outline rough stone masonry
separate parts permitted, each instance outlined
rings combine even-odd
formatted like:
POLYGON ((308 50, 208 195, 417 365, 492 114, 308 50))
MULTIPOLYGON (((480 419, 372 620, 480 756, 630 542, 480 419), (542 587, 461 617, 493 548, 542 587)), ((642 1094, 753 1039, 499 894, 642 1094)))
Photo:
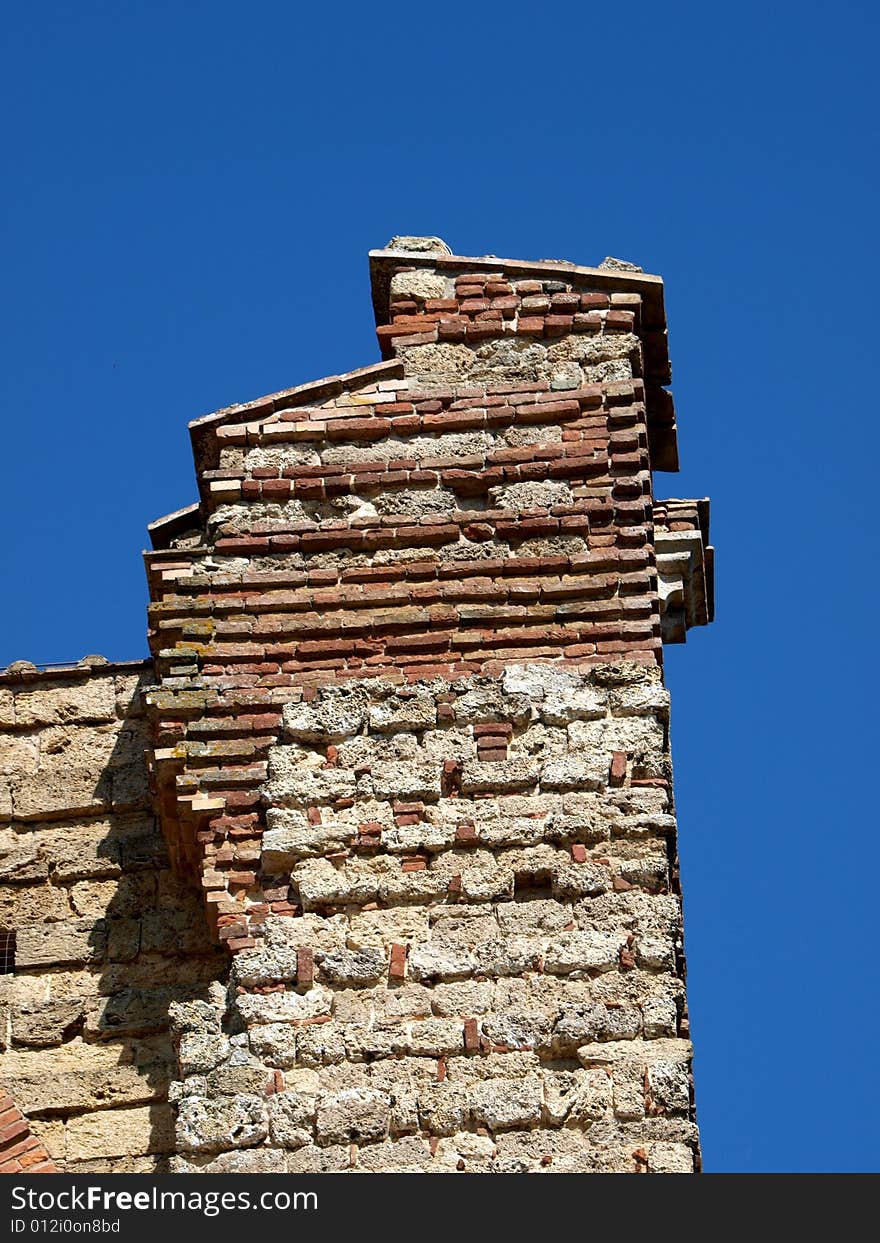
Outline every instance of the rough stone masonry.
POLYGON ((0 923, 15 964, 0 980, 0 1079, 9 1095, 0 1114, 0 1170, 275 1172, 688 1172, 698 1170, 663 648, 712 618, 713 579, 707 501, 655 500, 652 472, 678 468, 661 279, 614 259, 597 266, 456 257, 436 238, 399 237, 369 257, 382 362, 221 411, 191 424, 200 500, 150 526, 150 662, 42 670, 20 661, 0 675, 0 923))

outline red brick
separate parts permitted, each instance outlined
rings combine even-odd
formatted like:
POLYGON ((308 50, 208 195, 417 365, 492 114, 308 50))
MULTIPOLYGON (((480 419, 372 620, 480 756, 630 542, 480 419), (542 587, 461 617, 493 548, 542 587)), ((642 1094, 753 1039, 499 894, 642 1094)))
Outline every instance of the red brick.
POLYGON ((467 321, 463 319, 454 319, 448 318, 440 321, 438 328, 438 336, 440 340, 459 341, 465 338, 467 330, 467 321))
POLYGON ((262 484, 261 491, 264 498, 271 500, 285 500, 290 496, 291 490, 291 481, 284 479, 266 479, 262 484))
POLYGON ((310 987, 314 981, 314 953, 312 949, 308 948, 299 948, 297 951, 297 970, 296 979, 298 987, 310 987))
POLYGON ((482 762, 494 762, 505 761, 508 757, 507 750, 505 746, 502 748, 495 748, 479 749, 478 754, 478 759, 482 762))
POLYGON ((405 978, 406 960, 406 946, 401 944, 392 944, 390 956, 389 979, 400 980, 405 978))
POLYGON ((513 730, 512 724, 504 722, 491 722, 493 723, 476 724, 472 727, 474 736, 478 738, 485 735, 509 738, 512 736, 513 730))
POLYGON ((29 1124, 20 1116, 18 1120, 14 1120, 6 1124, 0 1131, 0 1144, 4 1145, 8 1145, 20 1137, 29 1133, 29 1124))

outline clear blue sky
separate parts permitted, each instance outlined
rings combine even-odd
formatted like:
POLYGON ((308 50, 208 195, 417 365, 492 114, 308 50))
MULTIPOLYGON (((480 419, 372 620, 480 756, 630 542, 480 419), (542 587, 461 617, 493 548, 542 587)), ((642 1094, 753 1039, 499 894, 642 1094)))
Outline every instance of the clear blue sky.
POLYGON ((223 405, 376 360, 365 253, 400 232, 439 234, 459 253, 598 262, 611 253, 665 276, 683 472, 657 477, 657 495, 710 496, 718 561, 717 622, 669 653, 698 1107, 709 1171, 878 1170, 876 735, 877 674, 876 407, 877 190, 876 5, 850 2, 557 4, 329 5, 52 1, 4 6, 1 88, 4 137, 2 387, 4 458, 0 661, 145 656, 145 524, 196 499, 186 421, 223 405))

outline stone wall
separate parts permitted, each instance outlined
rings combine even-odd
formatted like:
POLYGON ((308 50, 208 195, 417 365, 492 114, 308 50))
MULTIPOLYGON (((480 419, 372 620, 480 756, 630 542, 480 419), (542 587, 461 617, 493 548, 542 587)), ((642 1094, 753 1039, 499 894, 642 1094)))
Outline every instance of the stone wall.
POLYGON ((148 743, 141 701, 142 688, 152 680, 150 665, 94 665, 52 674, 21 665, 0 681, 0 928, 16 931, 16 973, 0 976, 0 1079, 57 1166, 65 1170, 144 1171, 164 1168, 175 1139, 167 1087, 176 1070, 168 1030, 168 1006, 173 1000, 201 995, 226 966, 224 957, 210 941, 199 894, 170 871, 162 837, 151 810, 145 753, 148 743))
POLYGON ((662 647, 712 615, 707 502, 669 502, 654 511, 652 467, 677 463, 661 282, 630 268, 462 259, 410 240, 371 258, 380 344, 389 361, 220 412, 192 425, 200 503, 152 526, 150 639, 159 685, 146 696, 161 817, 177 865, 200 880, 215 933, 234 954, 230 992, 214 1006, 175 1010, 180 1065, 176 1169, 693 1170, 698 1154, 692 1099, 662 647))
POLYGON ((692 1087, 663 646, 711 619, 713 571, 706 501, 655 501, 653 471, 678 467, 661 280, 615 260, 599 267, 455 257, 438 240, 406 238, 370 258, 382 362, 218 412, 191 425, 199 502, 151 525, 149 666, 89 668, 43 677, 19 665, 0 686, 6 923, 19 929, 19 971, 0 981, 6 1046, 0 1073, 51 1156, 68 1170, 688 1172, 700 1167, 692 1087))
POLYGON ((322 687, 313 701, 284 708, 284 740, 270 752, 261 881, 263 896, 287 904, 296 917, 267 913, 255 945, 236 954, 226 1009, 179 1008, 178 1169, 493 1171, 690 1171, 695 1153, 674 830, 669 791, 668 704, 658 668, 629 663, 599 665, 584 673, 551 665, 509 666, 502 676, 322 687))

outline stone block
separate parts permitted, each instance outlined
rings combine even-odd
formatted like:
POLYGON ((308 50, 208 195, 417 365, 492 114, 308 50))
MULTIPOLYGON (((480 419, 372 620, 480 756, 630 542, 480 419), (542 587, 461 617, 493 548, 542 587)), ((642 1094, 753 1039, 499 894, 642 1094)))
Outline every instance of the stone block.
MULTIPOLYGON (((71 909, 67 891, 62 888, 46 884, 6 884, 0 887, 0 927, 11 928, 26 924, 69 920, 74 915, 83 913, 71 909)), ((30 863, 22 862, 16 870, 20 873, 32 870, 30 863)), ((38 871, 42 871, 46 868, 44 862, 38 871)), ((99 915, 103 910, 89 913, 99 915)), ((4 878, 0 874, 0 885, 4 878)), ((31 852, 31 860, 36 858, 31 852)))
POLYGON ((171 1108, 163 1103, 139 1108, 106 1110, 70 1118, 66 1130, 66 1156, 69 1161, 171 1152, 174 1147, 174 1120, 171 1108))
POLYGON ((648 1070, 648 1090, 655 1105, 661 1107, 666 1113, 687 1113, 689 1106, 689 1087, 687 1067, 681 1063, 660 1059, 650 1064, 648 1070))
POLYGON ((618 965, 620 951, 625 945, 625 939, 615 934, 606 932, 576 932, 563 933, 551 939, 547 944, 544 963, 546 971, 557 974, 565 974, 576 971, 609 971, 618 965))
POLYGON ((108 722, 116 720, 116 694, 113 676, 90 676, 82 679, 61 681, 50 685, 37 686, 20 690, 15 694, 15 721, 18 726, 37 726, 108 722))
POLYGON ((683 1143, 671 1143, 659 1141, 653 1141, 648 1146, 648 1167, 651 1173, 664 1174, 692 1174, 694 1170, 694 1157, 692 1149, 683 1143))
POLYGON ((387 974, 388 964, 384 951, 378 947, 366 946, 356 951, 346 950, 322 955, 320 961, 320 968, 322 976, 331 983, 342 987, 361 986, 375 983, 387 974))
POLYGON ((21 926, 17 931, 16 960, 19 969, 55 966, 70 964, 77 965, 96 962, 103 958, 107 944, 107 923, 103 920, 69 920, 46 924, 21 926))
POLYGON ((251 1148, 238 1151, 224 1152, 212 1157, 200 1158, 195 1154, 189 1154, 190 1159, 180 1156, 172 1158, 170 1165, 170 1173, 195 1174, 283 1174, 287 1172, 286 1155, 283 1149, 267 1148, 251 1148))
POLYGON ((229 1041, 227 1036, 201 1030, 183 1033, 178 1044, 178 1057, 180 1072, 183 1076, 204 1073, 212 1070, 222 1062, 229 1055, 229 1041))
POLYGON ((176 1149, 183 1153, 213 1153, 225 1150, 251 1147, 262 1142, 268 1134, 268 1122, 265 1101, 251 1095, 213 1097, 189 1097, 181 1101, 178 1107, 176 1134, 176 1149))
POLYGON ((283 808, 271 808, 267 814, 268 827, 262 842, 262 865, 268 873, 277 874, 287 871, 301 859, 343 851, 349 847, 357 834, 357 828, 355 824, 336 821, 314 825, 309 823, 305 815, 300 811, 283 808))
POLYGON ((436 725, 437 719, 436 701, 433 696, 421 695, 407 698, 396 696, 371 706, 369 710, 369 724, 371 729, 379 733, 392 733, 400 731, 420 731, 432 728, 436 725))
POLYGON ((125 1036, 147 1035, 165 1030, 168 1025, 168 1007, 174 995, 174 989, 159 987, 155 988, 123 988, 107 997, 98 998, 87 1006, 86 1030, 88 1034, 106 1037, 110 1035, 125 1036))
MULTIPOLYGON (((90 1068, 90 1058, 77 1059, 67 1056, 56 1061, 46 1060, 48 1049, 40 1053, 42 1069, 14 1074, 15 1100, 27 1116, 51 1116, 85 1110, 115 1110, 116 1106, 150 1104, 165 1095, 169 1072, 167 1064, 155 1063, 139 1067, 132 1065, 113 1065, 103 1068, 90 1068)), ((112 1052, 118 1062, 119 1048, 112 1052)), ((66 1045, 61 1049, 69 1051, 72 1046, 66 1045)))
POLYGON ((386 1093, 364 1088, 354 1088, 335 1093, 323 1093, 318 1097, 316 1122, 318 1143, 323 1146, 348 1143, 368 1143, 383 1139, 387 1136, 391 1111, 390 1098, 386 1093))
POLYGON ((468 760, 464 762, 461 775, 461 790, 466 794, 483 792, 504 793, 529 789, 535 786, 541 775, 541 765, 539 761, 528 758, 513 758, 492 762, 482 762, 478 760, 468 760))
POLYGON ((445 1082, 425 1085, 418 1093, 418 1110, 420 1126, 434 1135, 449 1136, 466 1128, 469 1118, 470 1106, 466 1089, 453 1084, 445 1082))
POLYGON ((371 767, 372 784, 376 797, 386 799, 419 800, 424 799, 435 800, 440 797, 442 764, 439 760, 428 759, 377 763, 371 767))
POLYGON ((62 1000, 30 1005, 12 1012, 12 1031, 14 1044, 35 1047, 43 1047, 61 1044, 74 1032, 81 1023, 84 1015, 84 1006, 80 1000, 62 1000))
POLYGON ((292 1068, 297 1064, 296 1054, 297 1032, 291 1025, 283 1023, 253 1024, 248 1031, 249 1046, 253 1053, 270 1067, 283 1069, 292 1068))
POLYGON ((286 736, 297 741, 326 743, 339 740, 357 733, 365 718, 364 696, 359 688, 325 688, 321 699, 316 703, 294 703, 285 705, 283 711, 283 724, 286 736))
POLYGON ((268 1113, 271 1141, 287 1149, 297 1149, 314 1142, 314 1127, 317 1110, 316 1097, 286 1090, 271 1097, 268 1104, 268 1113))
POLYGON ((302 1022, 307 1019, 330 1015, 333 999, 331 990, 316 985, 304 994, 290 991, 281 993, 243 995, 236 1000, 236 1008, 246 1023, 302 1022))
POLYGON ((541 1079, 536 1075, 529 1075, 520 1079, 496 1078, 487 1079, 473 1085, 467 1090, 470 1106, 474 1119, 494 1132, 521 1127, 530 1128, 540 1123, 543 1100, 543 1089, 541 1079))
POLYGON ((40 740, 38 732, 0 734, 0 775, 18 778, 35 774, 39 766, 40 740))

